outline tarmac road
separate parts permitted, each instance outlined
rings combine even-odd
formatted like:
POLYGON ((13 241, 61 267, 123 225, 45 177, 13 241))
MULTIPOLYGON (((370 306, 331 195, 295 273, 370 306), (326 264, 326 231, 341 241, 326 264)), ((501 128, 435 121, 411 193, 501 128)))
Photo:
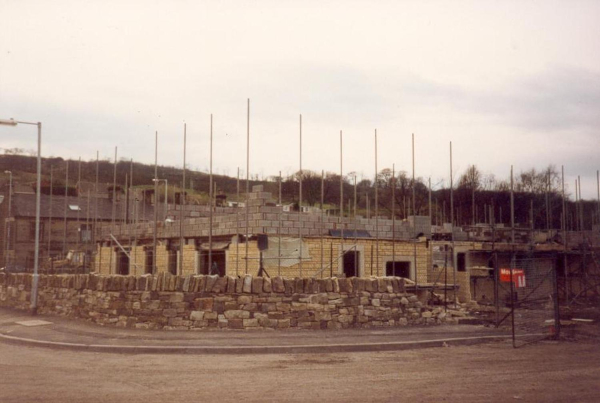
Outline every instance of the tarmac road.
POLYGON ((459 402, 505 401, 584 402, 600 401, 600 346, 597 341, 571 342, 543 342, 516 349, 507 341, 490 344, 404 351, 320 354, 216 355, 162 355, 98 353, 19 346, 0 343, 0 402, 150 402, 309 401, 341 402, 358 401, 436 401, 459 402))

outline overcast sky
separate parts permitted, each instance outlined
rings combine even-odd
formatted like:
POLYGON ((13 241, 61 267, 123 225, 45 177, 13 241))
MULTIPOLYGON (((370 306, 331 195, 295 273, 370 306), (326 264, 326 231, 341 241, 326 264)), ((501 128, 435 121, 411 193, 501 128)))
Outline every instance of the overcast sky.
MULTIPOLYGON (((596 170, 600 168, 600 1, 475 1, 471 2, 331 1, 50 1, 0 0, 0 117, 43 122, 43 155, 88 159, 112 157, 116 145, 120 156, 147 163, 154 162, 154 130, 159 131, 159 164, 182 166, 183 122, 188 126, 188 168, 207 170, 210 114, 214 116, 214 172, 235 176, 238 165, 244 172, 246 163, 246 100, 250 98, 250 173, 265 176, 294 172, 299 166, 298 120, 303 115, 303 169, 339 171, 339 130, 344 134, 344 173, 359 171, 366 177, 374 176, 374 129, 379 133, 379 169, 393 166, 411 172, 411 132, 416 137, 416 176, 431 178, 438 186, 449 178, 449 141, 453 142, 455 171, 460 175, 471 163, 501 179, 508 177, 512 163, 516 171, 564 165, 570 189, 577 174, 582 176, 584 198, 596 198, 596 170)), ((36 148, 34 127, 0 127, 1 148, 36 148)))

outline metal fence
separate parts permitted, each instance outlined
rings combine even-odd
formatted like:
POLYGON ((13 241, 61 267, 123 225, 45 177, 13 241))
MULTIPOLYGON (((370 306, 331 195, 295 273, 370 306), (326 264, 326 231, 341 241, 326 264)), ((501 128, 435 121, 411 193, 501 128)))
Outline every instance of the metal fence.
POLYGON ((513 346, 518 347, 528 343, 550 338, 558 338, 560 334, 560 318, 556 264, 556 256, 532 257, 513 255, 508 267, 497 267, 495 279, 496 283, 495 301, 496 305, 496 326, 503 326, 511 329, 513 337, 513 346))

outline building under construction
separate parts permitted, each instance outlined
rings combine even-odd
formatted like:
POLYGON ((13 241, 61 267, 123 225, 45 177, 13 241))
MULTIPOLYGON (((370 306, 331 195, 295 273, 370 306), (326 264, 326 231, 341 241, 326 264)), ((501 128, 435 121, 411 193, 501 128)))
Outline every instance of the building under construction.
POLYGON ((535 266, 524 269, 524 276, 535 278, 535 270, 550 270, 556 275, 563 296, 568 299, 598 293, 598 261, 596 252, 600 246, 600 231, 595 226, 593 231, 540 231, 527 228, 514 229, 488 223, 466 228, 454 228, 450 225, 432 226, 429 216, 409 216, 406 221, 379 217, 342 217, 314 209, 309 212, 285 211, 287 206, 277 205, 261 186, 254 186, 245 205, 236 207, 179 206, 185 210, 171 212, 173 219, 183 215, 183 220, 168 219, 157 222, 104 225, 99 230, 94 269, 102 274, 140 275, 166 272, 181 275, 206 274, 236 276, 245 274, 290 277, 345 277, 398 276, 411 280, 418 289, 438 295, 445 291, 456 290, 459 301, 493 301, 503 298, 500 275, 500 269, 513 267, 522 261, 535 261, 535 266))

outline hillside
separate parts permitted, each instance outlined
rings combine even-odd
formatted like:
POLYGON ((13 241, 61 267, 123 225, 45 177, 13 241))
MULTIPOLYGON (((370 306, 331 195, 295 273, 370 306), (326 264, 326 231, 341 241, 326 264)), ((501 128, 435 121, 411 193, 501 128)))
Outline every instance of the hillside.
MULTIPOLYGON (((37 160, 34 156, 16 155, 0 155, 0 173, 9 170, 13 172, 13 177, 16 183, 34 183, 36 179, 37 160)), ((125 161, 117 161, 116 185, 125 186, 126 177, 133 171, 133 187, 153 187, 154 166, 140 163, 125 161)), ((81 182, 96 182, 96 168, 98 165, 98 182, 113 185, 114 164, 106 160, 97 161, 81 161, 81 182)), ((62 158, 42 158, 42 169, 43 183, 49 184, 51 166, 53 173, 53 184, 56 188, 65 187, 67 162, 62 158)), ((208 193, 209 185, 209 175, 204 172, 186 170, 186 185, 188 192, 203 194, 208 193)), ((167 179, 171 189, 180 188, 182 179, 182 170, 174 167, 159 165, 157 170, 159 179, 167 179)), ((236 178, 219 175, 213 175, 213 181, 217 184, 218 192, 223 192, 231 197, 235 197, 237 182, 236 178)), ((68 168, 69 186, 75 186, 78 178, 79 160, 68 160, 68 168)), ((250 185, 262 184, 276 192, 276 184, 260 181, 250 181, 250 185)), ((240 193, 245 189, 245 181, 240 181, 240 193)), ((2 178, 3 183, 9 178, 2 178)))
MULTIPOLYGON (((510 225, 510 188, 506 180, 496 180, 493 176, 485 177, 472 165, 456 182, 454 193, 455 221, 460 225, 489 221, 492 209, 495 221, 510 225)), ((535 228, 560 228, 562 220, 562 197, 559 178, 555 168, 551 166, 539 173, 534 170, 522 172, 515 177, 515 223, 529 227, 533 219, 535 228)), ((378 195, 379 215, 391 217, 393 209, 397 218, 402 219, 411 214, 412 196, 412 181, 404 171, 396 175, 395 203, 392 203, 391 170, 383 169, 380 174, 378 195)), ((593 224, 600 223, 600 210, 596 201, 581 201, 577 203, 568 200, 566 204, 566 218, 567 228, 574 229, 580 228, 591 229, 593 224)), ((36 157, 24 155, 5 154, 0 156, 0 172, 11 170, 16 184, 35 184, 36 172, 36 157)), ((47 187, 50 183, 50 167, 53 171, 54 194, 64 193, 67 162, 61 158, 44 158, 42 163, 43 181, 47 187)), ((432 222, 437 223, 450 222, 450 190, 442 188, 431 192, 432 222)), ((190 195, 201 203, 206 203, 209 185, 209 174, 187 170, 186 175, 186 189, 190 195)), ((356 185, 358 214, 365 216, 375 214, 375 193, 373 181, 364 180, 356 185)), ((319 206, 321 198, 321 175, 311 171, 303 171, 303 201, 304 205, 319 206)), ((323 189, 325 205, 339 207, 340 195, 340 175, 326 172, 323 189)), ((133 187, 153 187, 154 166, 133 162, 133 187)), ((429 214, 429 189, 420 177, 415 184, 415 205, 417 214, 425 215, 429 214)), ((182 170, 174 167, 158 166, 158 178, 168 180, 170 199, 181 184, 182 170)), ((282 179, 282 199, 284 203, 297 203, 299 196, 298 173, 282 179)), ((237 178, 214 174, 214 181, 220 193, 225 193, 230 200, 236 200, 237 178)), ((114 165, 109 160, 98 161, 99 182, 112 185, 114 165)), ((351 178, 345 177, 344 182, 344 212, 351 215, 355 189, 351 178)), ((81 181, 95 182, 96 172, 96 161, 81 161, 81 181)), ((117 184, 123 187, 132 167, 129 161, 118 161, 117 166, 117 184)), ((251 180, 250 185, 262 184, 275 198, 279 197, 277 180, 265 181, 251 180)), ((69 186, 74 187, 78 174, 79 161, 69 160, 69 186)), ((240 194, 243 199, 246 184, 243 178, 240 182, 240 194)), ((0 183, 6 183, 8 176, 3 174, 0 183)))

